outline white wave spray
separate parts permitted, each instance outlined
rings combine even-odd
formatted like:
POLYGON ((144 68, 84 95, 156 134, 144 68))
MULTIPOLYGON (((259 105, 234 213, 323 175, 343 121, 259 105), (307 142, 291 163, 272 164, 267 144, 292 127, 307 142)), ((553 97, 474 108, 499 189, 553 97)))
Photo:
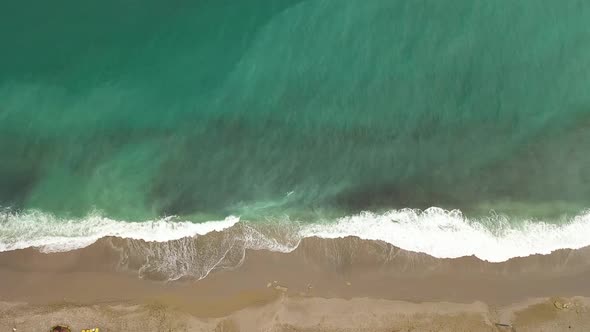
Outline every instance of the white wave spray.
POLYGON ((512 223, 507 216, 493 215, 479 219, 468 219, 458 210, 449 211, 438 208, 431 208, 423 211, 411 209, 394 210, 381 214, 367 212, 352 216, 341 218, 336 223, 309 225, 300 232, 303 237, 315 236, 323 238, 335 238, 349 236, 355 236, 369 240, 380 240, 409 251, 422 252, 440 258, 453 258, 472 255, 491 262, 502 262, 514 257, 521 257, 537 254, 548 254, 557 249, 577 249, 590 245, 590 212, 586 211, 570 219, 555 223, 531 220, 521 220, 512 223))
MULTIPOLYGON (((458 210, 445 210, 438 208, 431 208, 423 211, 411 209, 392 210, 381 214, 366 212, 334 220, 311 223, 285 220, 261 223, 255 221, 245 222, 234 216, 228 217, 224 220, 199 223, 179 220, 173 217, 153 221, 135 222, 117 221, 94 214, 82 219, 62 219, 40 212, 30 212, 18 214, 0 212, 0 252, 33 247, 43 252, 67 251, 85 247, 104 237, 119 237, 125 239, 142 240, 152 244, 200 236, 215 231, 223 232, 237 224, 244 226, 241 231, 229 232, 232 238, 223 241, 239 241, 241 249, 265 249, 275 251, 287 252, 295 249, 301 239, 306 237, 335 238, 354 236, 369 240, 380 240, 409 251, 422 252, 440 258, 452 258, 472 255, 491 262, 500 262, 515 257, 521 257, 536 254, 547 254, 558 249, 576 249, 590 245, 590 211, 585 211, 572 218, 552 221, 524 220, 513 221, 506 216, 492 214, 484 218, 475 219, 466 217, 458 210)), ((182 253, 163 252, 155 254, 188 258, 191 252, 185 245, 182 253)), ((153 255, 155 250, 152 245, 149 250, 153 255)))
POLYGON ((128 222, 115 220, 104 217, 97 213, 92 214, 82 219, 62 219, 36 210, 24 213, 0 212, 0 252, 33 247, 38 248, 43 252, 54 252, 74 250, 88 246, 100 239, 109 236, 153 242, 164 242, 199 235, 203 235, 213 231, 221 231, 234 225, 239 222, 239 217, 230 216, 220 221, 212 221, 205 223, 195 223, 187 221, 178 221, 173 217, 150 221, 134 222, 128 222))

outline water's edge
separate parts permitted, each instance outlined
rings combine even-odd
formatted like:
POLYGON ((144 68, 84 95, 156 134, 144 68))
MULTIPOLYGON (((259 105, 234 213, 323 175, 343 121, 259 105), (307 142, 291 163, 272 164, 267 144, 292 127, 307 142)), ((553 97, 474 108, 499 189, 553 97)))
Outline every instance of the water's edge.
MULTIPOLYGON (((487 218, 468 219, 457 210, 449 211, 437 208, 431 208, 423 211, 408 209, 390 211, 380 214, 367 212, 330 221, 306 223, 286 219, 251 222, 231 216, 224 220, 201 223, 195 223, 168 218, 156 221, 132 222, 117 221, 96 215, 77 220, 62 220, 39 212, 3 215, 0 225, 0 252, 31 248, 46 253, 64 252, 86 248, 97 242, 106 243, 117 252, 119 265, 131 267, 142 275, 158 275, 158 279, 177 279, 185 277, 203 278, 216 269, 233 268, 241 264, 247 250, 264 250, 287 253, 295 251, 303 241, 310 238, 331 239, 352 237, 372 241, 411 252, 423 253, 436 258, 455 258, 474 256, 484 261, 495 262, 504 262, 516 257, 523 257, 539 254, 548 254, 560 249, 579 249, 590 245, 590 239, 584 235, 590 233, 590 213, 583 212, 572 218, 560 221, 535 221, 519 220, 515 222, 504 216, 490 214, 487 218)), ((350 248, 346 249, 351 255, 357 249, 350 248)), ((361 256, 367 253, 357 252, 361 256)), ((384 256, 377 259, 388 259, 384 256)))

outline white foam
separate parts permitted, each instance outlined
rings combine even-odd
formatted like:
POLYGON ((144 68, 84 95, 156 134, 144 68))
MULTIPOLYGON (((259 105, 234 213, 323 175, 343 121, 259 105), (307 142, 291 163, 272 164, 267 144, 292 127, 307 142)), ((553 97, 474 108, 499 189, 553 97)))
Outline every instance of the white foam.
MULTIPOLYGON (((330 221, 324 221, 320 223, 296 222, 286 220, 263 224, 253 221, 245 224, 241 231, 232 234, 243 248, 288 252, 296 248, 300 240, 306 237, 337 238, 355 235, 363 239, 383 241, 406 250, 425 253, 440 258, 452 258, 474 255, 484 260, 495 262, 537 254, 547 254, 558 249, 576 249, 590 245, 590 211, 584 212, 568 220, 557 221, 519 220, 510 221, 507 216, 491 215, 486 218, 468 219, 458 210, 449 211, 438 208, 431 208, 423 211, 410 209, 392 210, 382 214, 367 212, 330 221)), ((88 246, 103 237, 111 236, 155 242, 163 242, 206 234, 212 231, 221 231, 238 223, 240 218, 231 216, 219 221, 196 223, 169 218, 151 221, 135 222, 118 221, 95 214, 82 219, 59 219, 51 215, 39 212, 13 214, 0 212, 0 252, 31 247, 39 248, 42 252, 68 251, 88 246)))
POLYGON ((185 221, 177 221, 172 217, 152 221, 132 222, 118 221, 94 214, 82 219, 61 219, 46 213, 33 211, 17 214, 0 212, 0 252, 5 251, 33 247, 38 248, 43 252, 50 252, 67 251, 85 247, 104 237, 111 236, 157 242, 163 242, 198 235, 202 235, 214 231, 220 231, 234 225, 240 221, 238 217, 230 216, 220 221, 213 221, 202 223, 196 223, 185 221))
POLYGON ((384 241, 406 250, 425 253, 440 258, 453 258, 472 255, 491 262, 502 262, 514 257, 521 257, 537 254, 548 254, 557 249, 577 249, 590 245, 590 212, 585 212, 561 224, 557 224, 539 221, 526 220, 511 224, 507 217, 494 215, 478 220, 465 218, 459 210, 448 211, 438 208, 431 208, 424 211, 409 209, 393 210, 383 214, 376 214, 367 212, 343 218, 334 223, 309 225, 300 231, 303 237, 317 236, 323 238, 337 238, 349 236, 357 236, 363 239, 384 241))

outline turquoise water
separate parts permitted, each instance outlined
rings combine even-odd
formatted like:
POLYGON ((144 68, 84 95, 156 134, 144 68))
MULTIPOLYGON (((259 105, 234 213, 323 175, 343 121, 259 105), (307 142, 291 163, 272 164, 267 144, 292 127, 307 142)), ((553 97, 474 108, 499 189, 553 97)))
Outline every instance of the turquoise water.
POLYGON ((145 220, 169 215, 186 216, 195 221, 233 215, 258 217, 273 215, 345 215, 365 210, 378 211, 404 207, 421 208, 436 206, 473 211, 497 210, 528 216, 577 213, 590 205, 590 7, 589 1, 498 0, 494 1, 341 0, 159 1, 108 0, 94 3, 64 0, 42 2, 25 0, 0 3, 0 206, 14 210, 39 210, 58 216, 80 217, 97 210, 114 219, 145 220))

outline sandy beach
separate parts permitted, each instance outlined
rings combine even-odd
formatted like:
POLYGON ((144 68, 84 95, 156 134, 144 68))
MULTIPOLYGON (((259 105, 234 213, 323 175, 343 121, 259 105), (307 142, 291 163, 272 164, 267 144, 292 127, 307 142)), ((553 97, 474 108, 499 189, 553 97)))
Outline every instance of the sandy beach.
POLYGON ((87 332, 95 327, 101 332, 367 332, 590 331, 590 0, 210 0, 0 1, 0 332, 87 332))
POLYGON ((130 263, 122 264, 120 246, 129 246, 131 240, 105 238, 86 248, 68 252, 44 254, 32 249, 17 250, 0 254, 0 330, 42 331, 54 324, 68 324, 74 331, 97 326, 103 331, 566 331, 587 331, 590 327, 590 248, 557 251, 551 254, 517 258, 501 263, 488 263, 473 257, 442 259, 402 250, 385 243, 349 237, 333 240, 313 238, 304 239, 294 252, 280 253, 263 250, 247 250, 239 266, 214 270, 204 279, 159 280, 157 275, 140 277, 130 263))

